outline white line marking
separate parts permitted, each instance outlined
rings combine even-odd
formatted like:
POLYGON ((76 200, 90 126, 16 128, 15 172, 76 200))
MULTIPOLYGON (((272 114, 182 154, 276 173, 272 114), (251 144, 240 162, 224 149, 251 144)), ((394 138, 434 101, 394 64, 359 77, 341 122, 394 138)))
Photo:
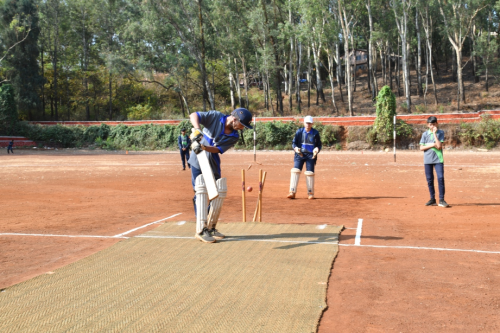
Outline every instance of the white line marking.
MULTIPOLYGON (((255 239, 235 238, 226 238, 222 240, 217 240, 218 242, 237 241, 245 241, 268 242, 289 243, 304 244, 321 244, 338 245, 338 243, 334 242, 309 241, 290 241, 270 239, 255 239)), ((186 236, 155 236, 143 235, 139 235, 134 238, 145 238, 168 239, 195 239, 194 237, 186 236)))
POLYGON ((358 219, 358 224, 355 239, 355 245, 358 246, 360 245, 361 239, 362 227, 363 219, 358 219))
POLYGON ((114 236, 110 236, 90 235, 68 235, 48 234, 37 234, 17 233, 0 233, 0 236, 28 236, 49 237, 55 237, 76 238, 119 238, 128 239, 129 237, 114 236))
POLYGON ((479 250, 461 249, 439 248, 427 247, 405 246, 394 246, 372 245, 366 245, 344 244, 337 244, 340 246, 358 246, 362 247, 381 248, 388 248, 409 249, 429 250, 446 251, 467 252, 483 253, 496 254, 500 254, 500 251, 489 251, 479 250))
POLYGON ((132 229, 128 231, 114 236, 115 237, 120 237, 135 231, 146 227, 150 225, 158 223, 169 219, 179 215, 183 213, 178 213, 163 219, 149 223, 139 227, 132 229))

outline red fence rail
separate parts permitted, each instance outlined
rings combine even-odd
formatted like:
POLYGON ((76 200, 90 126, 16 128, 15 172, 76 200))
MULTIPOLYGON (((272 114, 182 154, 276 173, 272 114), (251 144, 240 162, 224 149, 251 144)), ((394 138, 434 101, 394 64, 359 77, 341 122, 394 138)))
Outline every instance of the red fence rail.
MULTIPOLYGON (((437 117, 440 123, 478 122, 483 114, 490 114, 493 119, 500 119, 500 110, 484 110, 473 113, 462 113, 440 114, 398 115, 398 118, 410 124, 425 124, 428 117, 432 115, 437 117)), ((29 123, 49 126, 54 125, 74 126, 78 125, 87 126, 106 124, 110 126, 124 125, 129 126, 138 126, 147 124, 164 125, 178 125, 183 120, 143 120, 141 121, 52 121, 35 121, 29 123)), ((339 126, 368 126, 373 125, 376 116, 355 116, 353 117, 314 117, 315 122, 339 126)), ((255 121, 260 122, 283 121, 281 122, 296 121, 301 121, 303 117, 257 117, 255 121)))

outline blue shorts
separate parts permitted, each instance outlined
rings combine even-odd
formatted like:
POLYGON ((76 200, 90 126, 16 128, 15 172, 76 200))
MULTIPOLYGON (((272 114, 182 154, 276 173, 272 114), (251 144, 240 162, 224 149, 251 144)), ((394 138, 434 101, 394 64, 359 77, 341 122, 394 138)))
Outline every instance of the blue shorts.
POLYGON ((294 168, 296 168, 302 171, 304 163, 306 164, 306 171, 309 171, 314 172, 315 165, 316 163, 316 159, 313 159, 313 153, 303 153, 303 154, 302 158, 299 154, 295 153, 294 162, 294 168))

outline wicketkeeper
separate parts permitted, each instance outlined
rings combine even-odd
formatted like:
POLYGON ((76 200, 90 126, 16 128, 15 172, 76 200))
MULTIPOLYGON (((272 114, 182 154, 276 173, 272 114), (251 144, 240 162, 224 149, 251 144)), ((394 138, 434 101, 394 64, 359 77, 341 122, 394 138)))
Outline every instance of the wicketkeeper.
POLYGON ((287 197, 293 200, 297 191, 297 187, 299 179, 304 163, 306 164, 306 172, 305 172, 308 195, 308 199, 314 199, 314 170, 317 159, 317 155, 320 151, 322 147, 320 136, 318 131, 313 128, 313 118, 307 115, 304 119, 304 128, 298 129, 293 140, 292 145, 295 152, 294 161, 294 168, 291 169, 290 191, 287 197))
POLYGON ((215 178, 219 196, 210 202, 210 211, 207 218, 208 206, 208 199, 207 190, 195 149, 192 151, 188 162, 191 166, 192 180, 192 184, 195 194, 193 201, 195 209, 196 221, 196 233, 195 237, 204 242, 212 243, 219 239, 226 237, 215 228, 220 214, 223 201, 227 193, 227 189, 226 178, 221 178, 221 163, 219 154, 223 154, 237 143, 239 139, 238 130, 242 130, 246 128, 251 129, 252 114, 246 108, 237 108, 229 116, 225 115, 218 111, 198 112, 190 114, 190 120, 194 128, 192 129, 191 140, 200 142, 202 151, 200 154, 206 154, 208 158, 211 170, 215 178), (203 131, 200 128, 200 124, 204 126, 203 131))

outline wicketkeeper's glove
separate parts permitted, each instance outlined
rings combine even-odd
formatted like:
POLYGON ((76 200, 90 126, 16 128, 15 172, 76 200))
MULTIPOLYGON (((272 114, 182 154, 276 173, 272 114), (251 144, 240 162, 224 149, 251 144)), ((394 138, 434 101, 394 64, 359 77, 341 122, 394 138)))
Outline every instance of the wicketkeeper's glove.
POLYGON ((192 128, 192 132, 190 136, 190 138, 192 141, 196 141, 200 142, 203 137, 203 136, 202 132, 198 129, 192 128))

